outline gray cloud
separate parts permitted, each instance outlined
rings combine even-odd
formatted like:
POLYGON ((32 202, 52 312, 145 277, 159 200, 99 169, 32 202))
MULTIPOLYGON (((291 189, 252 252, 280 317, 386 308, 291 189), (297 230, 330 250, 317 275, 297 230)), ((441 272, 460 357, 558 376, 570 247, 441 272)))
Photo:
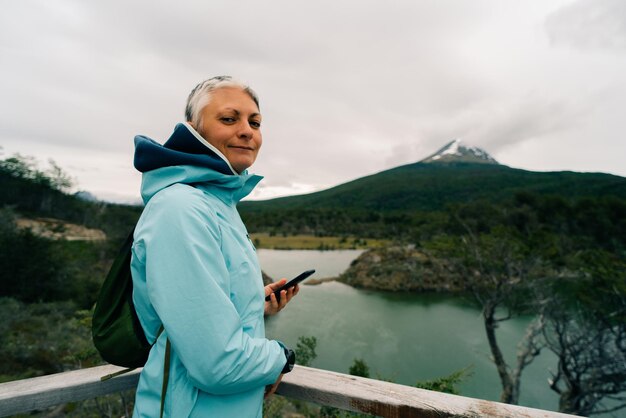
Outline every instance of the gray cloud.
MULTIPOLYGON (((457 136, 494 154, 511 155, 511 151, 543 139, 555 144, 586 141, 584 136, 613 137, 612 132, 624 132, 626 123, 610 109, 621 106, 626 93, 626 61, 617 54, 593 54, 586 45, 613 50, 623 41, 623 23, 612 23, 603 8, 610 7, 613 15, 625 16, 618 1, 593 2, 524 3, 496 0, 393 1, 385 3, 373 0, 301 2, 282 0, 233 2, 186 0, 175 3, 113 0, 106 2, 24 0, 6 4, 0 17, 0 91, 0 143, 7 153, 19 151, 68 163, 84 188, 103 194, 137 195, 139 178, 132 170, 132 136, 141 133, 163 142, 182 118, 185 96, 198 81, 216 74, 232 74, 249 82, 260 93, 264 125, 264 145, 254 170, 267 176, 256 197, 323 188, 401 164, 418 161, 457 136), (599 18, 583 25, 595 40, 577 49, 576 55, 557 45, 578 45, 577 22, 590 13, 599 18)), ((576 169, 580 160, 568 155, 545 156, 546 169, 557 167, 576 169)), ((626 174, 622 165, 610 159, 603 160, 597 152, 596 170, 626 174)), ((515 164, 531 164, 520 158, 515 164)), ((617 143, 612 138, 604 147, 617 143)))
POLYGON ((626 2, 619 0, 605 0, 601 1, 589 0, 578 0, 556 11, 546 19, 546 28, 551 41, 557 45, 566 45, 583 50, 605 50, 617 52, 626 52, 626 2))

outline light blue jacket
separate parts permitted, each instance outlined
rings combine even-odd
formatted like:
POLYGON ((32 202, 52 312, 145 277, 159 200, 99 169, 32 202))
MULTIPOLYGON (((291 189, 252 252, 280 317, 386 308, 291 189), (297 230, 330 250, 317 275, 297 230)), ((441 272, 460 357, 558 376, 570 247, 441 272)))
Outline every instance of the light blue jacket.
MULTIPOLYGON (((159 417, 166 338, 170 340, 172 347, 170 373, 164 417, 261 417, 264 387, 275 382, 286 362, 284 352, 278 342, 265 339, 264 333, 264 289, 256 253, 236 209, 237 202, 250 192, 261 178, 253 175, 220 172, 205 165, 173 165, 152 169, 143 173, 142 194, 146 206, 135 230, 131 266, 134 288, 133 299, 139 319, 149 341, 154 341, 162 323, 165 329, 151 350, 149 358, 141 374, 137 390, 134 417, 159 417)), ((138 137, 140 142, 147 138, 138 137)))

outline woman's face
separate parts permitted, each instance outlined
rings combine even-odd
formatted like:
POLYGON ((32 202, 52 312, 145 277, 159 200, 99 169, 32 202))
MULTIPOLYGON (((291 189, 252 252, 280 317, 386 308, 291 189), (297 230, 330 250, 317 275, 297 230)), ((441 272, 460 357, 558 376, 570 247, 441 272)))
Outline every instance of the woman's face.
POLYGON ((201 112, 200 126, 195 128, 208 142, 219 150, 227 159, 233 168, 239 173, 251 166, 255 160, 262 144, 261 125, 261 117, 258 107, 249 95, 241 89, 234 87, 224 87, 213 91, 209 104, 205 106, 201 112))

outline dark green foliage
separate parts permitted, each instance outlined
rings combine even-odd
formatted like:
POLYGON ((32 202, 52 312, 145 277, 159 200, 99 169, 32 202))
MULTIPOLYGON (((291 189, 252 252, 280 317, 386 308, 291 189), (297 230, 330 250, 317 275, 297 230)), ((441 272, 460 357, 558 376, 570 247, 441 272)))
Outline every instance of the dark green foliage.
MULTIPOLYGON (((58 302, 25 304, 11 298, 0 297, 0 379, 0 383, 14 380, 23 379, 75 369, 91 367, 101 364, 101 360, 91 341, 91 310, 78 310, 76 304, 69 302, 58 302)), ((45 412, 30 414, 29 416, 47 416, 60 415, 70 417, 110 417, 131 416, 135 391, 126 391, 117 394, 59 406, 45 412)))
POLYGON ((75 241, 52 240, 34 235, 29 229, 16 229, 14 222, 14 214, 9 209, 0 209, 0 263, 3 267, 0 271, 0 296, 9 296, 25 302, 72 300, 83 308, 89 308, 93 304, 104 275, 104 271, 108 263, 103 244, 75 241))
POLYGON ((337 408, 326 406, 321 406, 319 416, 325 418, 364 418, 373 417, 372 415, 356 413, 342 410, 337 408))
POLYGON ((18 212, 40 214, 40 216, 57 217, 63 219, 79 219, 82 211, 83 202, 63 192, 70 184, 60 169, 54 164, 58 172, 56 173, 57 179, 53 178, 50 174, 39 170, 36 163, 32 158, 25 157, 18 155, 0 161, 0 185, 3 191, 0 195, 0 206, 12 205, 18 212))
MULTIPOLYGON (((436 379, 418 382, 416 383, 415 387, 430 390, 454 394, 459 394, 458 385, 472 376, 472 366, 467 367, 456 371, 448 375, 436 379)), ((370 378, 370 370, 365 360, 361 359, 355 358, 352 365, 349 369, 349 373, 350 375, 370 378)), ((384 380, 392 382, 392 380, 378 378, 384 380)))
POLYGON ((573 199, 567 200, 559 196, 545 196, 522 193, 515 196, 511 202, 497 204, 480 201, 453 207, 449 213, 447 222, 442 232, 452 235, 465 235, 469 230, 476 234, 487 233, 496 228, 504 227, 509 228, 510 234, 526 241, 528 245, 553 261, 562 260, 568 253, 585 248, 597 248, 619 253, 626 250, 626 200, 609 196, 605 197, 573 199))
POLYGON ((59 258, 63 264, 63 273, 62 277, 65 290, 60 296, 59 300, 73 300, 81 309, 90 309, 94 304, 101 285, 111 262, 107 250, 107 243, 94 243, 82 241, 66 241, 60 240, 51 242, 59 258))
POLYGON ((296 360, 297 364, 304 366, 310 366, 313 360, 317 357, 316 350, 317 345, 317 341, 316 337, 312 336, 308 337, 304 336, 300 336, 298 340, 295 351, 296 353, 296 360))
POLYGON ((56 373, 76 368, 92 366, 99 363, 99 357, 91 344, 90 327, 91 312, 76 310, 76 305, 70 302, 24 304, 12 298, 0 298, 0 359, 0 381, 4 381, 32 377, 45 374, 56 373))
POLYGON ((416 383, 415 387, 422 389, 430 390, 458 395, 460 392, 457 386, 472 375, 471 366, 454 372, 450 375, 435 379, 416 383))
POLYGON ((366 362, 362 359, 355 358, 352 364, 349 369, 349 374, 351 375, 369 378, 370 376, 369 366, 365 363, 366 362))
POLYGON ((585 316, 592 316, 597 319, 605 319, 608 323, 626 324, 626 259, 606 251, 595 249, 588 249, 572 253, 567 258, 567 265, 569 269, 569 274, 560 277, 551 282, 548 292, 561 295, 563 298, 562 302, 569 302, 569 308, 581 308, 586 312, 585 316))
POLYGON ((28 230, 19 230, 15 227, 13 214, 8 210, 0 210, 0 264, 2 268, 0 272, 0 296, 11 296, 26 302, 35 302, 41 300, 49 300, 60 299, 65 290, 62 286, 63 272, 63 265, 50 241, 34 235, 28 230))
POLYGON ((50 170, 44 172, 37 168, 37 163, 31 158, 17 155, 0 161, 0 186, 4 190, 0 197, 0 263, 3 267, 0 273, 0 296, 10 296, 26 302, 65 300, 74 300, 81 307, 91 307, 109 264, 121 243, 135 224, 141 212, 141 207, 82 201, 64 192, 71 184, 68 176, 52 161, 50 170), (104 230, 108 239, 104 243, 52 240, 35 235, 28 229, 17 229, 15 222, 19 212, 20 216, 35 217, 50 217, 104 230))
POLYGON ((28 157, 17 154, 13 156, 0 161, 0 172, 14 178, 30 181, 33 184, 38 184, 50 189, 62 192, 71 188, 73 183, 70 177, 51 159, 49 160, 50 168, 46 171, 40 171, 37 166, 37 161, 32 157, 28 157))

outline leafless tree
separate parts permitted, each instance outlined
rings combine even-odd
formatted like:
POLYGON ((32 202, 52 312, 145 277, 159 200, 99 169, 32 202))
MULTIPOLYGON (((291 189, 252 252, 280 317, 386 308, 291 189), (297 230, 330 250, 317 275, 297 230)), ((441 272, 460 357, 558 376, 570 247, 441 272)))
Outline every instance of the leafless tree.
POLYGON ((613 412, 626 408, 626 320, 626 305, 623 294, 615 288, 613 298, 621 301, 621 308, 605 300, 612 308, 609 312, 599 313, 580 303, 570 306, 559 298, 555 298, 545 312, 546 326, 543 333, 547 347, 558 357, 558 364, 549 382, 552 390, 559 394, 559 411, 579 415, 588 415, 613 412))
POLYGON ((518 345, 516 360, 512 367, 505 359, 497 339, 496 331, 500 323, 510 319, 517 313, 535 303, 535 295, 533 283, 540 266, 540 260, 531 253, 521 240, 516 239, 513 232, 504 228, 497 228, 487 234, 476 234, 459 219, 466 228, 467 234, 462 238, 463 250, 459 266, 466 278, 467 287, 481 305, 485 330, 492 358, 497 370, 502 386, 500 401, 516 405, 519 400, 521 378, 523 370, 540 354, 542 347, 541 337, 544 318, 540 317, 529 325, 524 336, 518 345))

